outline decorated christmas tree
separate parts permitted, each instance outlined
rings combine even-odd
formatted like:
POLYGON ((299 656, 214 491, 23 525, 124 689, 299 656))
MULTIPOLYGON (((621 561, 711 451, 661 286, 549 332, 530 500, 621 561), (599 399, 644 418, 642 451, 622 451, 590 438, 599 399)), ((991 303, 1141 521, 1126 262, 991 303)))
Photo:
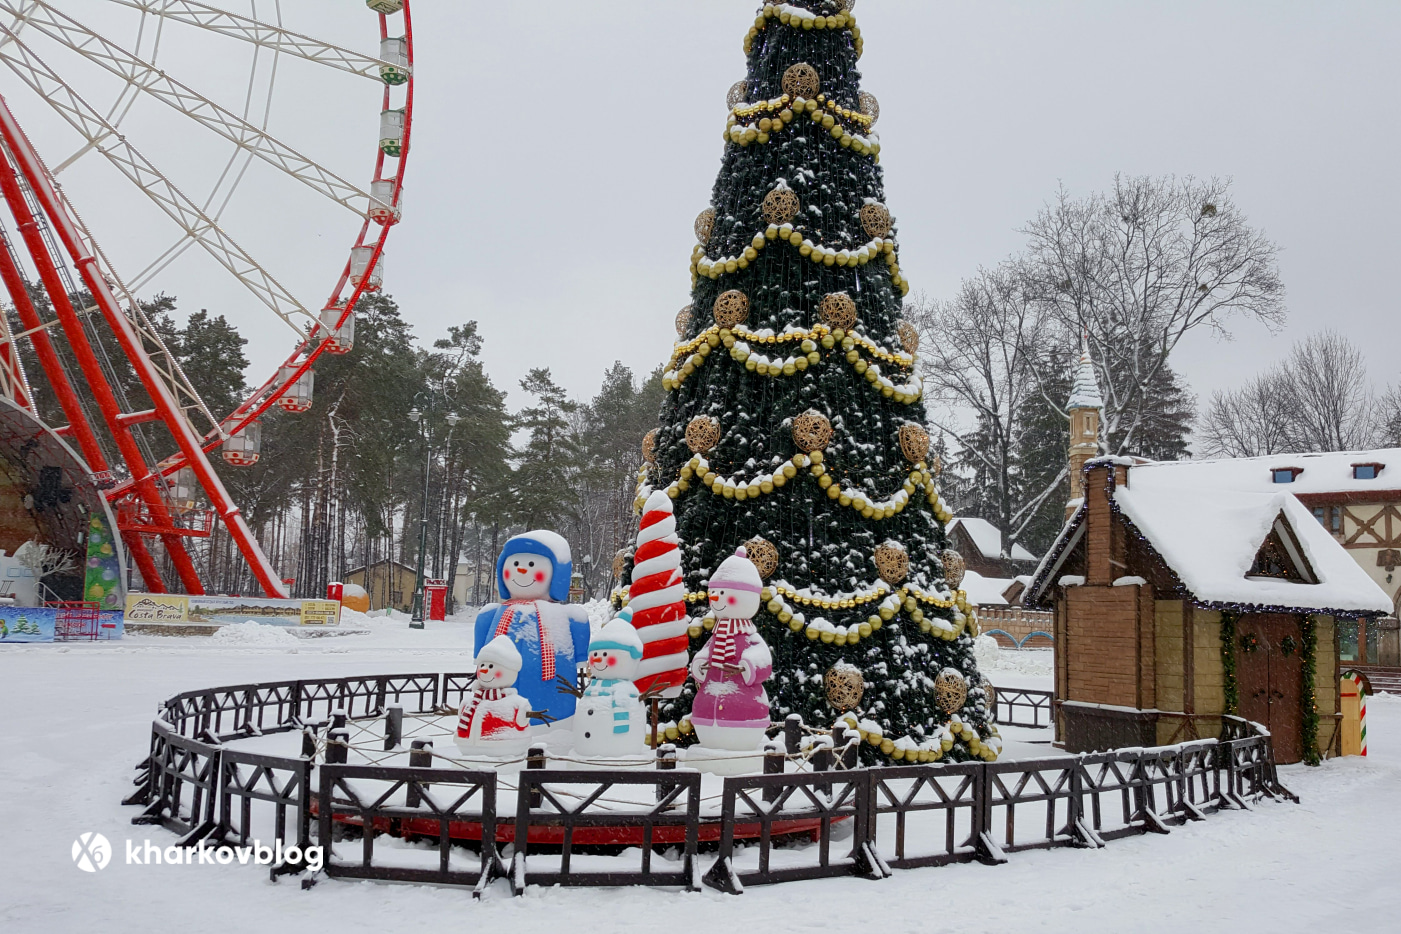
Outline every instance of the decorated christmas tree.
MULTIPOLYGON (((900 273, 896 234, 883 190, 875 97, 860 89, 861 36, 849 0, 798 0, 763 8, 745 40, 748 75, 730 89, 723 161, 709 205, 695 221, 691 303, 677 317, 678 340, 663 380, 667 390, 659 428, 645 439, 639 506, 656 490, 673 498, 694 653, 707 639, 705 582, 719 563, 743 544, 765 580, 763 607, 754 621, 775 657, 769 689, 775 721, 793 713, 822 728, 841 720, 861 730, 866 761, 994 758, 1000 746, 989 710, 990 690, 976 669, 973 651, 976 624, 960 590, 961 560, 945 548, 949 510, 940 498, 914 359, 917 332, 900 317, 907 284, 900 273)), ((678 696, 662 702, 668 737, 686 739, 693 681, 678 696)), ((631 559, 620 555, 619 575, 631 576, 631 559)))

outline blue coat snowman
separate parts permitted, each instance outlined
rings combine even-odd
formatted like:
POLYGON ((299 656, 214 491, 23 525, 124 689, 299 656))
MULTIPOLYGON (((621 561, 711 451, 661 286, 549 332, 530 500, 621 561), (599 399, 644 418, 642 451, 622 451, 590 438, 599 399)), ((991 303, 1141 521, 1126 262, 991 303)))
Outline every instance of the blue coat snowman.
POLYGON ((537 530, 512 537, 506 543, 496 565, 496 583, 503 602, 490 604, 482 609, 475 620, 474 653, 478 653, 495 638, 502 635, 509 637, 521 655, 522 663, 514 688, 530 702, 531 710, 544 712, 552 718, 554 728, 568 730, 577 705, 575 695, 560 691, 555 677, 561 676, 572 685, 576 682, 578 669, 588 658, 590 625, 583 607, 567 605, 573 563, 567 541, 553 531, 537 530))
POLYGON ((643 655, 643 643, 630 622, 631 610, 625 610, 593 634, 589 647, 587 670, 590 680, 579 702, 574 725, 574 748, 579 755, 609 757, 645 754, 647 723, 646 713, 633 680, 643 655))

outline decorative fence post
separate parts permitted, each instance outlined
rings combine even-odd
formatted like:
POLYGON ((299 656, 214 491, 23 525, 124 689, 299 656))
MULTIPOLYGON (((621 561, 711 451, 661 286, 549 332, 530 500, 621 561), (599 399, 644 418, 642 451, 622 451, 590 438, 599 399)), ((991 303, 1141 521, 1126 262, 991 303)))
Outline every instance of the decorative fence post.
MULTIPOLYGON (((663 771, 675 771, 677 764, 676 745, 669 743, 664 743, 657 746, 656 759, 656 769, 663 771)), ((655 786, 655 801, 662 802, 675 787, 674 783, 658 782, 655 786)), ((667 809, 675 808, 674 801, 667 809)))
MULTIPOLYGON (((433 744, 431 740, 412 740, 408 764, 410 768, 432 768, 433 744)), ((421 789, 416 783, 410 783, 406 790, 406 806, 410 808, 418 808, 421 804, 421 789)))
MULTIPOLYGON (((781 746, 776 742, 770 742, 766 744, 763 766, 763 775, 783 774, 785 770, 786 757, 781 746)), ((766 786, 762 793, 763 800, 768 803, 775 801, 779 796, 781 788, 774 786, 766 786)))
POLYGON ((402 705, 394 705, 387 708, 385 712, 385 727, 384 750, 389 751, 395 749, 401 744, 402 736, 404 711, 402 705))
MULTIPOLYGON (((541 745, 532 745, 528 751, 526 768, 532 770, 542 770, 546 768, 547 759, 545 746, 541 745)), ((538 786, 530 788, 529 797, 529 808, 534 809, 541 807, 543 799, 538 786)))

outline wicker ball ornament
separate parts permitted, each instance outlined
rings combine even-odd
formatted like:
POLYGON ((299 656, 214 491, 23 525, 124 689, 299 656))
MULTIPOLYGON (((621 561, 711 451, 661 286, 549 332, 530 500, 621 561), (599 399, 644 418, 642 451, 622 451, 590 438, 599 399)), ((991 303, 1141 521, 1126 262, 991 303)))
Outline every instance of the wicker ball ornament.
POLYGON ((961 583, 966 573, 966 562, 959 552, 953 549, 946 549, 940 554, 945 573, 945 580, 951 588, 957 589, 961 583))
POLYGON ((791 97, 809 99, 815 98, 820 88, 820 80, 816 69, 806 63, 798 63, 791 66, 785 71, 781 82, 782 90, 791 97))
POLYGON ((650 465, 656 464, 656 451, 655 449, 658 430, 654 428, 646 433, 642 442, 641 450, 644 462, 650 465))
POLYGON ((768 579, 777 569, 779 561, 779 553, 777 547, 770 541, 760 536, 756 536, 745 542, 745 547, 748 557, 759 572, 762 578, 768 579))
POLYGON ((689 329, 692 315, 693 305, 687 303, 677 314, 675 320, 675 326, 678 337, 684 337, 689 329))
POLYGON ((821 413, 813 409, 809 409, 794 418, 792 425, 792 434, 796 446, 805 453, 811 453, 825 448, 833 436, 833 429, 829 420, 821 413))
POLYGON ((761 210, 764 220, 768 223, 774 225, 781 225, 789 223, 796 217, 801 207, 799 199, 795 192, 786 186, 779 186, 768 192, 762 203, 761 210))
POLYGON ((686 429, 685 438, 688 446, 695 454, 703 454, 713 449, 720 439, 721 431, 719 421, 711 416, 699 415, 690 420, 686 429))
POLYGON ((625 549, 620 549, 615 555, 612 562, 612 574, 613 578, 621 580, 626 568, 627 552, 625 549))
POLYGON ((857 319, 857 308, 853 299, 846 292, 828 293, 820 302, 819 311, 822 322, 832 329, 850 330, 855 324, 857 319))
POLYGON ((716 323, 722 328, 732 328, 746 321, 749 314, 749 300, 744 292, 737 290, 729 290, 718 296, 713 304, 713 316, 716 323))
POLYGON ((946 668, 935 678, 935 698, 937 706, 944 712, 950 715, 962 709, 966 701, 968 692, 968 683, 965 677, 955 669, 946 668))
POLYGON ((910 322, 901 320, 896 326, 896 333, 904 351, 913 357, 917 352, 919 345, 919 335, 917 330, 910 322))
POLYGON ((886 206, 877 202, 864 204, 859 213, 862 226, 866 233, 873 238, 883 237, 889 233, 892 225, 891 216, 886 206))
POLYGON ((907 578, 909 570, 909 558, 905 547, 897 541, 889 540, 876 547, 874 554, 874 559, 880 578, 891 585, 898 585, 907 578))
POLYGON ((716 213, 713 207, 707 207, 698 214, 694 223, 693 230, 698 242, 703 246, 708 244, 715 225, 716 213))
POLYGON ((839 664, 829 669, 824 676, 824 685, 827 701, 837 712, 844 712, 856 708, 864 694, 864 676, 860 670, 848 664, 839 664))
POLYGON ((747 80, 741 79, 733 84, 729 89, 726 96, 726 102, 728 107, 732 110, 744 102, 747 97, 747 80))
POLYGON ((898 434, 900 447, 903 455, 909 463, 916 464, 927 461, 930 448, 931 441, 928 431, 921 425, 911 422, 906 422, 900 426, 898 434))
POLYGON ((860 113, 870 119, 870 125, 874 126, 878 120, 880 115, 880 107, 877 98, 872 94, 863 90, 858 96, 858 108, 860 113))
POLYGON ((997 699, 996 689, 992 683, 984 679, 982 685, 986 698, 986 706, 989 711, 995 711, 997 699))

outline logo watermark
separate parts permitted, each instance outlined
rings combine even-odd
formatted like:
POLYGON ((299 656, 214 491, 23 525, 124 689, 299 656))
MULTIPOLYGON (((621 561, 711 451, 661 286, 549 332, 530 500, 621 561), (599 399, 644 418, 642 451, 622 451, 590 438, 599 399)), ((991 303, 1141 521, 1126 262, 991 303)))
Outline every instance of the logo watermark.
POLYGON ((72 857, 76 866, 84 872, 93 873, 105 868, 111 860, 111 845, 104 835, 94 832, 86 832, 79 836, 72 846, 72 857))
MULTIPOLYGON (((295 845, 285 846, 280 839, 272 845, 264 845, 258 839, 242 846, 227 844, 210 845, 205 839, 194 845, 170 845, 163 847, 148 839, 143 841, 125 840, 125 861, 127 865, 141 866, 164 865, 289 865, 299 867, 313 873, 320 872, 324 864, 324 849, 318 845, 299 846, 295 845)), ((111 844, 102 834, 87 831, 73 843, 72 858, 80 870, 91 873, 106 867, 112 856, 111 844)))

